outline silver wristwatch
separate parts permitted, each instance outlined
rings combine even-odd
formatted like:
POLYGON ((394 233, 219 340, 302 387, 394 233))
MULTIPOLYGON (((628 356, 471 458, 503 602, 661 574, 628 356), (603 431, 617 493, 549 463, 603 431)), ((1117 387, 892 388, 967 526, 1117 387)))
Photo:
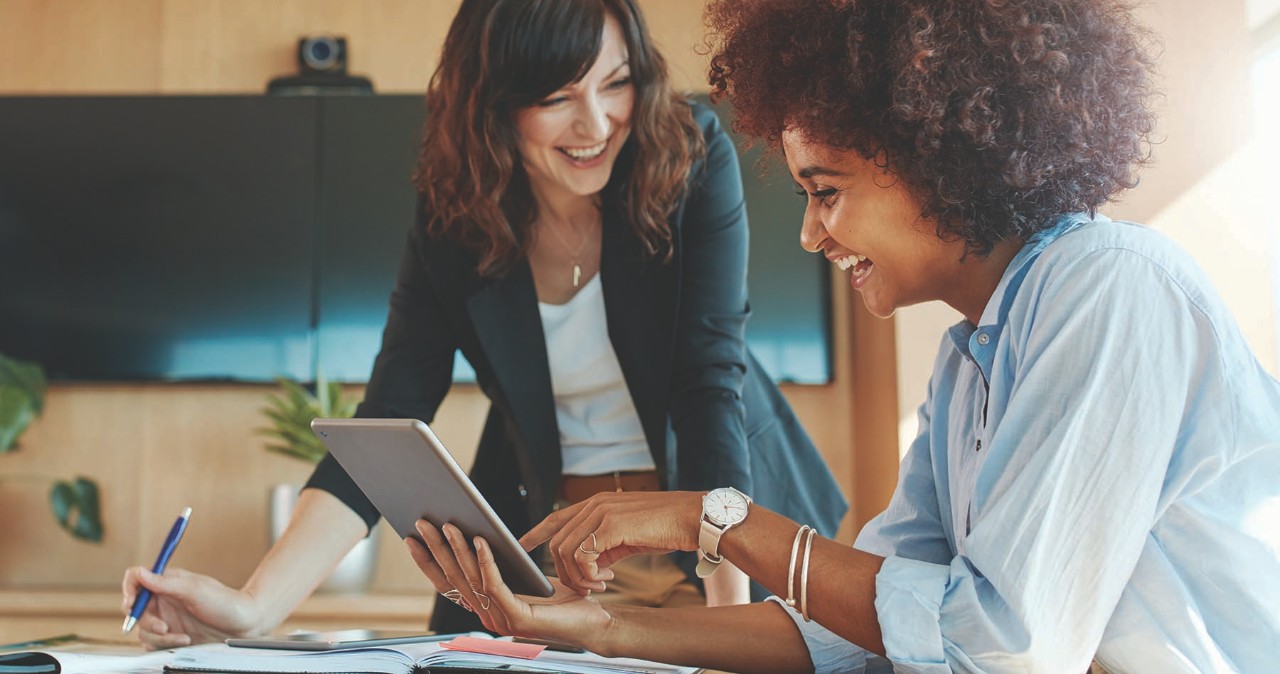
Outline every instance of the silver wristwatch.
POLYGON ((706 578, 716 571, 723 559, 719 552, 719 543, 724 532, 745 520, 751 500, 749 496, 731 487, 714 489, 704 496, 699 535, 699 559, 696 569, 697 577, 706 578))

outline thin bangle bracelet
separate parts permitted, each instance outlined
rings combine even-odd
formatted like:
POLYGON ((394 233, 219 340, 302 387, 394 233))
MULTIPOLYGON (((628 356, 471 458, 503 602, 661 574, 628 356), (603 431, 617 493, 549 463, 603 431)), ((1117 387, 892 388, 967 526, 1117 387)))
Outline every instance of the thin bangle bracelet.
POLYGON ((800 542, 806 532, 810 530, 809 525, 802 525, 796 534, 791 551, 789 566, 787 577, 787 597, 786 602, 787 606, 794 609, 796 606, 795 591, 797 583, 795 574, 800 542))
POLYGON ((801 569, 800 584, 800 611, 803 618, 807 623, 811 621, 807 608, 807 588, 810 556, 812 543, 816 530, 810 529, 806 538, 801 569))

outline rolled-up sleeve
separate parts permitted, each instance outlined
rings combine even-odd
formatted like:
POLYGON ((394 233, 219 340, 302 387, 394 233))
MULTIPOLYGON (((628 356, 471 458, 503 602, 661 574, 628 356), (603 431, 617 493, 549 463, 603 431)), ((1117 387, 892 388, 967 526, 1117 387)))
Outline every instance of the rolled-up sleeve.
POLYGON ((887 557, 876 578, 876 608, 886 651, 897 664, 909 667, 914 671, 943 674, 952 671, 944 662, 943 637, 938 628, 942 604, 949 580, 949 567, 900 557, 887 557))

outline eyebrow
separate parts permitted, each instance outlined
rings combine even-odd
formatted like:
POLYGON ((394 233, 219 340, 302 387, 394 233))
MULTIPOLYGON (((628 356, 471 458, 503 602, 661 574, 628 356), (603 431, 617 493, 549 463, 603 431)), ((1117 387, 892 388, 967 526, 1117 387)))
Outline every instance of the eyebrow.
POLYGON ((832 168, 821 166, 808 166, 798 171, 798 177, 805 179, 809 179, 820 176, 831 177, 844 177, 847 173, 832 168))
POLYGON ((617 66, 607 75, 605 79, 612 78, 620 70, 629 65, 629 59, 626 59, 617 66))
MULTIPOLYGON (((602 79, 608 80, 614 77, 618 72, 620 70, 629 65, 629 59, 624 60, 602 79)), ((581 79, 562 87, 559 91, 565 91, 580 86, 583 80, 581 79)))

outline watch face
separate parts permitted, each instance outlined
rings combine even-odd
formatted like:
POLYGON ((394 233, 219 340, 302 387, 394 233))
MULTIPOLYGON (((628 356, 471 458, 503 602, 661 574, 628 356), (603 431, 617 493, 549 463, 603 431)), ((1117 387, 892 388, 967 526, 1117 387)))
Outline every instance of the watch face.
POLYGON ((703 500, 703 514, 714 523, 723 526, 738 524, 746 517, 749 501, 742 493, 730 488, 719 488, 708 493, 703 500))

